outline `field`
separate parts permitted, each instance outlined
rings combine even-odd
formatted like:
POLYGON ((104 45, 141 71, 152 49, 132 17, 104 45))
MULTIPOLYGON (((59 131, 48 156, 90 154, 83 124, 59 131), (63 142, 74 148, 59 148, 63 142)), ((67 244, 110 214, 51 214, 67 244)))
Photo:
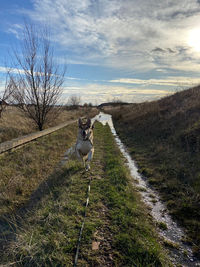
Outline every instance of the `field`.
POLYGON ((169 210, 173 217, 177 219, 180 224, 184 226, 187 231, 187 238, 184 240, 192 245, 194 253, 198 256, 200 255, 200 156, 199 158, 200 144, 200 87, 195 87, 175 94, 157 101, 138 104, 133 104, 126 107, 119 107, 108 110, 107 111, 113 115, 114 122, 117 132, 122 140, 128 148, 132 156, 136 161, 142 174, 147 177, 150 184, 159 191, 169 210))
MULTIPOLYGON (((24 116, 24 113, 15 107, 11 106, 10 105, 2 115, 2 117, 0 120, 0 143, 6 141, 10 140, 17 137, 37 131, 38 131, 37 127, 34 124, 32 120, 24 116)), ((95 108, 91 108, 93 109, 88 108, 84 109, 83 108, 81 109, 73 110, 69 110, 63 109, 62 111, 56 119, 55 121, 51 121, 45 125, 44 129, 48 128, 52 126, 55 126, 68 121, 68 120, 77 119, 81 116, 87 116, 93 117, 96 113, 97 115, 97 109, 95 108)))
POLYGON ((79 257, 79 266, 171 266, 161 241, 157 235, 154 224, 148 210, 141 201, 138 193, 133 185, 128 171, 108 126, 103 126, 97 122, 95 129, 95 153, 91 172, 85 172, 81 164, 71 160, 61 167, 58 163, 62 158, 64 151, 74 143, 77 129, 77 125, 71 125, 45 137, 39 139, 17 150, 6 156, 2 156, 0 160, 1 171, 4 175, 1 179, 2 190, 1 195, 1 240, 1 264, 16 266, 73 266, 74 259, 80 227, 83 220, 84 208, 89 180, 91 178, 91 187, 90 200, 88 208, 79 257))

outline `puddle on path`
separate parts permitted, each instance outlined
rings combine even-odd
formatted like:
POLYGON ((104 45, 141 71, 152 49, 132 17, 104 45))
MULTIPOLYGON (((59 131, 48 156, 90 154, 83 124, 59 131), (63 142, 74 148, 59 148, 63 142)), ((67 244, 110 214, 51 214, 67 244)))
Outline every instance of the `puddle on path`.
POLYGON ((100 112, 101 113, 97 115, 92 119, 93 123, 95 120, 100 122, 104 125, 109 124, 112 133, 115 137, 116 142, 120 149, 124 157, 126 158, 128 167, 129 167, 132 176, 137 182, 137 187, 140 188, 140 192, 142 196, 143 200, 150 208, 150 212, 153 217, 158 223, 162 223, 166 225, 168 229, 164 230, 158 229, 159 233, 164 239, 177 244, 180 249, 170 249, 169 253, 174 264, 180 264, 187 267, 194 266, 200 266, 200 262, 194 257, 192 252, 191 247, 185 244, 181 241, 185 235, 184 231, 178 226, 176 222, 172 220, 171 216, 168 213, 166 207, 162 202, 159 197, 158 193, 152 189, 151 189, 146 180, 138 171, 138 169, 134 161, 128 153, 126 148, 119 138, 114 127, 111 115, 100 112))

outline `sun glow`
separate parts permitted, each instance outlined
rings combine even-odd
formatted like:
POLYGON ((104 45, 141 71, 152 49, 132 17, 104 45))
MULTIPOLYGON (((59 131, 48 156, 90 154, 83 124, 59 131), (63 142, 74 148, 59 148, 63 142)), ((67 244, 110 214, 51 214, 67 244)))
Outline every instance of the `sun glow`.
POLYGON ((200 52, 200 28, 196 28, 192 30, 191 30, 188 37, 188 45, 192 47, 196 52, 200 52))

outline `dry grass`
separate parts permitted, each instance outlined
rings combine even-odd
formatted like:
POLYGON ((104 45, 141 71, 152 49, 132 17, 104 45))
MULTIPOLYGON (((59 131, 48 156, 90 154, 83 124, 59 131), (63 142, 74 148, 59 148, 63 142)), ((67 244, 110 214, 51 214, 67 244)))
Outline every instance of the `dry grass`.
POLYGON ((169 209, 173 216, 177 218, 186 228, 189 236, 193 242, 197 244, 199 248, 198 252, 200 257, 200 212, 199 208, 200 198, 200 159, 199 155, 200 147, 200 86, 174 94, 157 101, 149 102, 138 104, 133 104, 126 107, 119 107, 110 111, 113 115, 115 126, 122 139, 129 149, 135 160, 136 159, 142 173, 149 179, 149 183, 159 190, 169 209))
POLYGON ((16 137, 35 131, 36 129, 32 123, 31 120, 25 117, 24 116, 22 112, 15 107, 8 107, 4 113, 3 112, 2 117, 0 120, 0 143, 5 141, 10 140, 16 137))
MULTIPOLYGON (((8 106, 6 110, 2 115, 2 117, 0 120, 0 143, 1 143, 8 140, 31 133, 38 130, 36 126, 31 119, 25 117, 24 113, 15 107, 8 106)), ((46 124, 44 128, 47 128, 58 125, 67 121, 70 120, 76 119, 81 116, 88 116, 92 117, 98 113, 96 112, 98 112, 96 108, 90 109, 86 108, 86 109, 73 110, 69 110, 63 109, 62 111, 56 119, 55 121, 50 122, 46 124)))
MULTIPOLYGON (((20 219, 20 223, 15 223, 15 229, 6 228, 7 232, 14 232, 9 244, 9 249, 0 250, 0 263, 7 264, 11 263, 15 266, 72 266, 74 259, 78 236, 83 217, 89 179, 92 176, 90 198, 80 249, 78 266, 93 266, 97 267, 108 266, 171 266, 159 241, 153 223, 147 215, 147 211, 138 194, 135 190, 130 179, 129 173, 109 127, 97 123, 94 132, 95 152, 91 172, 84 172, 82 165, 70 160, 61 168, 56 169, 50 176, 44 172, 43 177, 48 185, 47 190, 42 192, 39 200, 34 199, 33 208, 27 210, 25 216, 20 219), (95 240, 99 242, 99 250, 92 249, 92 244, 95 240)), ((66 127, 65 133, 63 129, 43 139, 42 143, 35 142, 29 149, 30 156, 23 169, 29 170, 35 160, 37 161, 37 170, 54 168, 53 150, 58 147, 60 152, 66 140, 65 135, 69 135, 67 141, 72 137, 73 128, 66 127), (40 154, 36 156, 35 150, 39 151, 43 156, 49 154, 50 159, 45 158, 42 163, 40 154)), ((33 185, 32 172, 25 177, 33 185)), ((22 158, 25 151, 17 156, 22 158)), ((54 156, 58 160, 59 152, 54 156)), ((26 187, 24 183, 22 190, 26 187)), ((23 173, 22 168, 19 169, 23 173)))
MULTIPOLYGON (((45 179, 51 172, 60 159, 66 149, 70 147, 73 141, 75 143, 77 128, 77 123, 63 128, 49 135, 33 141, 25 146, 14 151, 0 156, 0 174, 1 172, 0 181, 0 215, 7 213, 13 210, 18 206, 25 202, 30 195, 30 192, 36 189, 39 183, 45 179)), ((57 123, 59 124, 65 121, 73 119, 83 115, 83 112, 90 117, 94 117, 96 110, 86 114, 84 111, 71 111, 69 112, 65 111, 61 114, 57 123)), ((33 129, 27 127, 24 118, 18 113, 16 113, 16 117, 24 123, 24 131, 29 131, 30 133, 33 129)), ((19 125, 15 124, 14 126, 19 130, 19 125)), ((11 113, 13 113, 12 109, 11 113)))
POLYGON ((2 155, 0 158, 0 174, 1 172, 0 181, 0 215, 12 212, 28 200, 32 192, 37 189, 38 185, 48 177, 52 172, 56 165, 62 157, 66 149, 70 147, 76 138, 77 125, 73 124, 55 132, 47 136, 45 136, 34 141, 21 148, 16 150, 11 153, 2 155))
POLYGON ((147 102, 135 104, 131 104, 127 106, 119 105, 115 107, 104 107, 105 111, 109 112, 114 114, 115 118, 122 118, 127 121, 132 121, 135 119, 143 118, 152 114, 157 116, 161 118, 167 119, 175 117, 177 115, 183 114, 187 116, 188 115, 193 115, 189 118, 193 121, 192 122, 199 118, 200 98, 200 86, 198 86, 193 88, 175 93, 175 94, 165 97, 157 101, 147 102))

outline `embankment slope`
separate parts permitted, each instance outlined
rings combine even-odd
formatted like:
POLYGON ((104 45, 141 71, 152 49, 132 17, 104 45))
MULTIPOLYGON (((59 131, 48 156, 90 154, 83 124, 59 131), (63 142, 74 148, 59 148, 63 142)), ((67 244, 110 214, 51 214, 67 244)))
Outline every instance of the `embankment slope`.
POLYGON ((200 158, 199 154, 200 148, 200 86, 174 94, 157 101, 130 105, 126 107, 119 107, 109 111, 113 115, 114 125, 123 142, 125 143, 133 157, 137 162, 141 171, 148 179, 151 184, 160 191, 162 197, 173 216, 187 229, 188 237, 186 241, 192 243, 195 254, 199 254, 200 249, 200 158))

